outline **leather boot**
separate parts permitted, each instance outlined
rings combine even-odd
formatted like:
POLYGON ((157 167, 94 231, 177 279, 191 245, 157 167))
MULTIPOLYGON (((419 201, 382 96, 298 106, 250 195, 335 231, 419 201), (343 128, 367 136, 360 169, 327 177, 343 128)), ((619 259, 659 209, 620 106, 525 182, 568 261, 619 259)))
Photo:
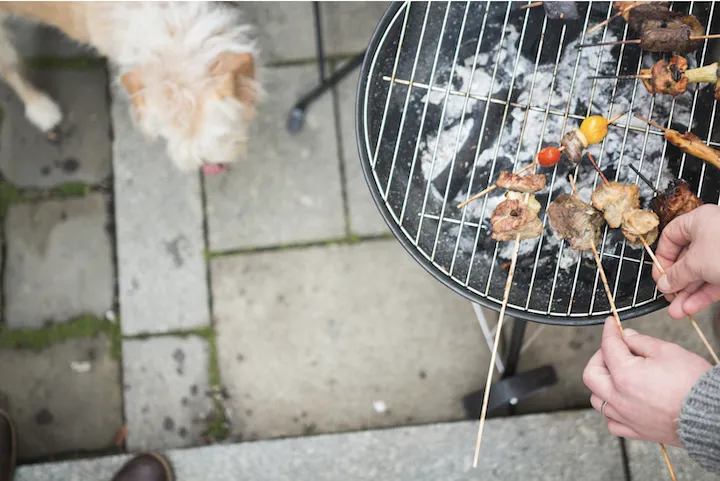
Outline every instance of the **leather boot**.
POLYGON ((17 437, 15 429, 9 417, 4 411, 0 409, 0 481, 11 481, 15 470, 17 453, 17 437))
POLYGON ((155 453, 145 453, 137 456, 129 461, 117 472, 111 481, 173 481, 174 478, 171 466, 165 458, 155 453))

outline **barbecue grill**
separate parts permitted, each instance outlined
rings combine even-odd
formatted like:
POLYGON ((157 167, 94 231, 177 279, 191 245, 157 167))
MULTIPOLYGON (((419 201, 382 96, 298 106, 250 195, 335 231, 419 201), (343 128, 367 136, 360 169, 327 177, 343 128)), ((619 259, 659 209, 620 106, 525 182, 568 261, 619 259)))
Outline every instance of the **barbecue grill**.
MULTIPOLYGON (((415 259, 438 280, 473 302, 499 312, 513 243, 497 243, 490 238, 489 216, 504 196, 501 188, 459 210, 457 204, 494 183, 501 170, 517 170, 530 163, 540 148, 555 144, 589 115, 611 116, 628 111, 610 130, 601 144, 589 147, 608 179, 640 185, 642 205, 647 208, 654 193, 628 165, 635 166, 661 190, 675 177, 686 179, 705 203, 718 203, 720 180, 717 170, 667 144, 658 130, 633 118, 634 112, 680 131, 691 130, 711 145, 719 147, 720 135, 715 132, 716 106, 711 88, 699 88, 678 97, 651 96, 638 80, 588 79, 592 76, 634 74, 663 57, 642 51, 635 45, 579 49, 577 45, 633 38, 622 18, 587 36, 584 32, 613 13, 610 2, 578 3, 580 19, 570 22, 547 19, 543 8, 520 9, 521 2, 415 2, 391 4, 373 35, 362 67, 357 98, 357 138, 362 167, 373 198, 395 236, 415 259)), ((562 193, 572 193, 566 176, 576 174, 581 198, 586 202, 600 179, 587 160, 576 167, 564 160, 554 167, 541 170, 548 174, 548 188, 536 196, 543 207, 540 216, 545 228, 541 238, 522 241, 507 312, 512 317, 549 324, 584 325, 599 323, 611 313, 593 257, 574 252, 551 232, 545 212, 550 202, 562 193)), ((651 276, 652 261, 642 249, 629 246, 620 232, 606 229, 599 250, 621 318, 625 320, 658 310, 666 305, 651 276)), ((710 32, 719 31, 713 3, 675 3, 671 9, 696 15, 710 32)), ((705 63, 711 44, 707 42, 688 58, 691 68, 705 63)))

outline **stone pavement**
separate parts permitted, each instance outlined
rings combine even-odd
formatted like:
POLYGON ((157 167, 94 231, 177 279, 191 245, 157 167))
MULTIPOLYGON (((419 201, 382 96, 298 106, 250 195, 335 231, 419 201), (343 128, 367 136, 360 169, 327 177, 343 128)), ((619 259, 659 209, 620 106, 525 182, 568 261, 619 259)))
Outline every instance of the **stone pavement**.
MULTIPOLYGON (((108 67, 90 51, 58 38, 56 32, 17 23, 17 37, 39 83, 55 95, 67 115, 60 144, 48 144, 24 119, 14 94, 0 84, 3 118, 0 127, 0 212, 3 228, 3 315, 0 327, 0 407, 9 411, 19 425, 23 463, 158 449, 172 451, 184 480, 223 479, 204 476, 209 465, 271 473, 261 479, 287 479, 291 474, 262 453, 292 456, 294 467, 326 470, 326 479, 334 479, 330 459, 351 454, 357 465, 367 466, 378 449, 384 450, 376 469, 358 472, 354 479, 405 474, 406 479, 469 479, 465 448, 472 445, 474 423, 439 424, 463 419, 462 396, 483 387, 489 355, 470 304, 429 277, 394 240, 371 200, 358 162, 354 129, 356 72, 310 108, 304 130, 296 136, 285 132, 285 118, 293 102, 317 81, 311 4, 243 2, 249 20, 256 24, 266 65, 262 74, 268 95, 261 106, 246 161, 213 178, 176 172, 158 143, 149 143, 131 127, 125 95, 108 85, 108 67), (224 440, 232 445, 201 448, 206 444, 224 440), (381 428, 400 429, 340 435, 381 428)), ((581 463, 555 464, 547 479, 578 479, 578 467, 588 466, 589 479, 623 479, 618 442, 608 436, 593 413, 507 419, 507 428, 487 432, 488 479, 507 479, 532 471, 523 458, 538 448, 542 460, 548 444, 527 436, 550 432, 560 453, 581 463)), ((599 343, 598 328, 554 328, 531 325, 520 371, 551 362, 559 372, 560 386, 520 403, 520 412, 541 412, 588 407, 588 395, 579 373, 599 343)), ((385 3, 322 3, 330 70, 363 50, 385 7, 385 3)), ((105 458, 81 463, 41 465, 20 471, 20 479, 86 479, 73 468, 96 474, 120 459, 105 458)), ((659 313, 633 323, 637 329, 701 350, 688 327, 659 313)), ((641 473, 654 454, 629 444, 630 471, 641 473)), ((702 326, 710 333, 707 315, 702 326)))

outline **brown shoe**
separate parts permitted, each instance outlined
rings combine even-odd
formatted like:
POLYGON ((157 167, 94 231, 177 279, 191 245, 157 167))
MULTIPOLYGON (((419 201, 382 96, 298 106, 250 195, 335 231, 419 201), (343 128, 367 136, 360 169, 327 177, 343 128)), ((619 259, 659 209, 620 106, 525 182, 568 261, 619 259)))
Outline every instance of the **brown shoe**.
POLYGON ((9 417, 4 411, 0 409, 0 481, 11 481, 15 470, 17 453, 17 437, 15 429, 9 417))
POLYGON ((163 457, 154 453, 144 453, 135 457, 128 462, 117 472, 111 481, 173 481, 174 477, 169 462, 163 457))

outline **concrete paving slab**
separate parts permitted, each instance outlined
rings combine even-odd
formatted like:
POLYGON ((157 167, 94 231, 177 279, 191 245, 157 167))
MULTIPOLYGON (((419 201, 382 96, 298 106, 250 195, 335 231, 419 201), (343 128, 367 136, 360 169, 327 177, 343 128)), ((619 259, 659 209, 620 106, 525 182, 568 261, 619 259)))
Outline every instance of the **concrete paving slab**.
MULTIPOLYGON (((589 407, 590 392, 582 381, 582 373, 591 356, 599 349, 603 326, 573 327, 543 326, 531 323, 525 340, 535 339, 523 350, 519 367, 519 372, 527 371, 545 364, 553 364, 558 376, 558 384, 553 387, 519 403, 518 410, 523 413, 542 412, 589 407)), ((625 326, 666 341, 673 342, 706 358, 711 362, 711 358, 689 321, 674 321, 667 314, 665 309, 649 315, 624 322, 625 326)), ((711 311, 707 310, 695 317, 698 323, 716 350, 720 349, 720 345, 713 337, 711 325, 711 311)))
POLYGON ((129 105, 125 94, 116 90, 113 97, 112 114, 114 133, 113 151, 117 247, 120 299, 123 334, 160 333, 198 328, 209 324, 208 295, 204 252, 203 219, 200 181, 198 173, 182 173, 170 161, 161 142, 150 143, 133 127, 129 112, 129 105))
POLYGON ((355 234, 363 236, 383 234, 389 232, 388 228, 372 198, 370 191, 363 174, 357 147, 355 120, 357 87, 359 76, 359 68, 339 84, 337 88, 339 113, 340 113, 339 129, 345 173, 350 225, 350 230, 355 234))
POLYGON ((128 428, 127 448, 132 451, 155 450, 193 446, 201 443, 205 428, 204 417, 213 405, 207 394, 209 389, 209 356, 207 340, 194 336, 184 337, 157 337, 144 340, 123 340, 123 373, 126 423, 128 428))
POLYGON ((269 69, 266 75, 264 89, 272 93, 259 108, 258 118, 252 129, 247 158, 231 166, 228 172, 205 179, 207 190, 207 208, 210 247, 214 251, 307 242, 345 236, 343 207, 335 125, 330 94, 325 96, 310 108, 303 131, 296 135, 289 134, 285 128, 286 118, 293 104, 315 80, 315 69, 311 66, 269 69))
POLYGON ((114 445, 115 437, 122 424, 122 404, 120 388, 120 372, 118 361, 110 358, 110 342, 104 334, 92 339, 74 339, 55 344, 39 352, 27 350, 0 349, 0 406, 8 411, 18 428, 20 457, 25 460, 83 451, 97 451, 109 449, 114 445))
POLYGON ((107 74, 103 67, 79 70, 61 69, 27 69, 27 76, 33 84, 50 95, 59 105, 64 115, 58 142, 50 142, 45 133, 41 132, 26 119, 23 106, 13 91, 4 83, 0 83, 0 101, 2 101, 3 117, 0 129, 0 169, 5 178, 17 186, 45 188, 71 182, 81 182, 94 185, 99 184, 109 176, 111 167, 110 150, 110 128, 108 111, 107 74))
POLYGON ((260 56, 265 64, 303 59, 312 60, 316 54, 315 31, 312 6, 310 1, 299 1, 295 2, 281 1, 268 2, 256 1, 239 2, 238 7, 244 12, 249 23, 253 25, 259 46, 260 56))
POLYGON ((367 48, 373 33, 390 3, 383 1, 360 1, 338 2, 322 2, 322 13, 326 53, 328 55, 350 54, 361 53, 367 48))
POLYGON ((34 57, 100 57, 96 50, 84 44, 79 43, 71 39, 55 28, 30 21, 20 17, 10 17, 4 22, 11 35, 13 45, 21 56, 25 58, 34 57))
POLYGON ((343 431, 463 419, 462 395, 481 388, 490 357, 470 304, 426 275, 420 267, 406 255, 396 241, 379 241, 356 244, 217 258, 212 263, 212 279, 221 377, 229 392, 233 434, 246 440, 343 431))
MULTIPOLYGON (((632 481, 655 481, 663 479, 670 479, 664 459, 658 444, 631 440, 627 440, 626 445, 631 477, 632 481)), ((705 471, 689 457, 686 450, 667 446, 669 456, 676 474, 678 481, 717 481, 720 476, 705 471)))
MULTIPOLYGON (((491 420, 488 424, 478 469, 472 468, 472 455, 477 427, 475 422, 454 423, 336 435, 214 446, 171 452, 169 456, 179 479, 186 481, 257 479, 269 481, 307 480, 321 481, 341 479, 351 481, 390 479, 399 481, 464 480, 502 481, 527 479, 561 481, 600 481, 625 479, 619 442, 604 431, 602 420, 587 411, 550 415, 541 415, 491 420)), ((113 457, 67 463, 37 465, 20 468, 15 481, 87 481, 108 478, 128 457, 113 457)))
POLYGON ((114 270, 111 240, 107 230, 109 219, 106 202, 102 194, 92 194, 81 198, 70 198, 25 204, 16 204, 10 207, 5 223, 5 229, 8 257, 4 274, 5 312, 7 325, 11 328, 38 328, 48 323, 62 322, 88 313, 100 318, 112 307, 114 288, 114 270))

